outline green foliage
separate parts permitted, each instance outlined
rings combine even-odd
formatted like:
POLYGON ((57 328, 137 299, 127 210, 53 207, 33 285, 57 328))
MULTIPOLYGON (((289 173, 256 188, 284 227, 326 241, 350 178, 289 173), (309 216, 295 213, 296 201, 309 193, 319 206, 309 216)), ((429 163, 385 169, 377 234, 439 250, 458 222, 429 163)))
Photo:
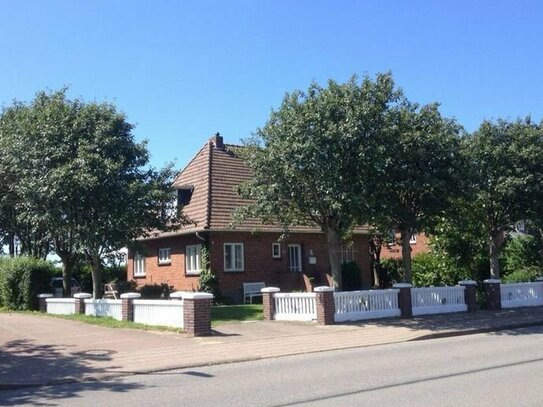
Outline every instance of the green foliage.
POLYGON ((220 296, 219 289, 219 281, 217 275, 212 272, 210 268, 210 258, 209 249, 207 244, 202 246, 201 256, 202 260, 202 264, 201 266, 202 270, 199 277, 199 282, 198 291, 210 293, 214 295, 214 302, 217 302, 220 296))
POLYGON ((169 298, 170 293, 173 291, 173 287, 165 283, 160 284, 147 284, 140 287, 136 290, 141 294, 141 299, 160 299, 169 298))
POLYGON ((263 319, 263 310, 262 305, 256 304, 244 304, 246 305, 222 306, 213 306, 211 309, 211 313, 212 323, 215 324, 223 322, 261 320, 263 319))
POLYGON ((357 263, 353 261, 353 262, 342 263, 342 279, 343 285, 342 289, 345 291, 360 290, 362 282, 361 281, 361 271, 357 263))
POLYGON ((523 236, 517 236, 509 238, 507 241, 502 254, 503 268, 506 275, 528 267, 541 267, 541 256, 540 252, 541 248, 541 242, 533 236, 527 235, 523 236))
POLYGON ((536 280, 536 278, 543 276, 543 270, 541 267, 533 266, 526 266, 511 272, 505 275, 501 279, 503 283, 511 283, 532 282, 536 280))
POLYGON ((413 285, 422 287, 429 286, 456 285, 461 280, 469 278, 472 276, 466 275, 466 271, 456 267, 447 258, 431 252, 427 253, 420 253, 413 258, 413 285))
POLYGON ((388 258, 381 260, 382 287, 383 288, 391 287, 394 284, 403 281, 403 270, 401 264, 401 259, 388 258))
POLYGON ((4 258, 0 259, 0 306, 12 310, 32 310, 38 308, 38 301, 37 296, 41 293, 46 293, 50 291, 50 278, 55 274, 55 267, 49 262, 30 257, 19 257, 17 258, 4 258))

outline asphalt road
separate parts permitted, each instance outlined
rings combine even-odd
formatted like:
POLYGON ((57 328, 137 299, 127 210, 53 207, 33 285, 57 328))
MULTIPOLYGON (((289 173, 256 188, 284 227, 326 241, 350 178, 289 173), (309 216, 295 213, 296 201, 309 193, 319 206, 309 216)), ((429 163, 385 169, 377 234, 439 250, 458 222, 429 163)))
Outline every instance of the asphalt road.
POLYGON ((320 406, 543 406, 543 327, 538 327, 492 333, 318 353, 250 362, 221 365, 128 377, 102 382, 73 384, 0 391, 0 405, 120 406, 289 406, 293 405, 320 406))

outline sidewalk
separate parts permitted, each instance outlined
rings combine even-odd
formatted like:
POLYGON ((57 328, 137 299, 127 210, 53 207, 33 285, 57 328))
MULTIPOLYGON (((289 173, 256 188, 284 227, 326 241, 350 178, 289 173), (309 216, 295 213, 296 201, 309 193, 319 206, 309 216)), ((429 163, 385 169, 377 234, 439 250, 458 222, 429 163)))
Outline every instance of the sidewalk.
POLYGON ((442 337, 495 331, 507 335, 513 328, 543 325, 543 307, 504 310, 499 312, 481 311, 474 313, 445 314, 407 319, 384 319, 348 324, 325 326, 309 323, 269 321, 223 324, 217 327, 211 337, 199 338, 190 338, 183 334, 163 332, 105 328, 47 316, 1 313, 0 318, 0 389, 88 380, 99 380, 118 376, 172 369, 259 359, 306 353, 385 344, 442 337))

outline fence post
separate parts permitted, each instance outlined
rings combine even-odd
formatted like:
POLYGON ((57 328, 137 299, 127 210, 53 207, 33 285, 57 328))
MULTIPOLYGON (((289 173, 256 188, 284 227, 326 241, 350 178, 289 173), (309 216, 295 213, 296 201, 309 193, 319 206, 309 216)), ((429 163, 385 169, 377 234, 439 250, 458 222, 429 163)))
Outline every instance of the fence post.
POLYGON ((458 282, 459 285, 465 287, 464 295, 465 299, 465 303, 467 307, 467 312, 473 312, 477 311, 478 307, 477 300, 477 285, 476 281, 470 280, 463 280, 458 282))
POLYGON ((199 292, 194 293, 184 293, 183 297, 184 331, 191 336, 207 336, 211 335, 211 307, 214 294, 199 292))
POLYGON ((334 318, 335 312, 334 287, 326 286, 321 286, 314 289, 316 296, 316 306, 317 322, 320 324, 327 325, 334 324, 335 320, 334 318))
POLYGON ((499 279, 488 279, 483 282, 486 300, 487 308, 490 310, 501 310, 501 288, 500 290, 501 282, 499 279))
POLYGON ((262 299, 263 307, 263 314, 264 320, 273 320, 275 315, 275 308, 274 293, 280 292, 280 288, 274 287, 266 287, 261 289, 263 295, 262 299))
POLYGON ((75 295, 74 293, 75 305, 75 313, 78 314, 85 314, 85 299, 89 299, 92 298, 92 294, 86 293, 76 293, 75 295))
POLYGON ((412 311, 412 306, 411 291, 412 285, 407 283, 397 283, 393 285, 393 288, 399 289, 398 296, 398 304, 401 311, 401 318, 411 318, 413 314, 412 311))
POLYGON ((42 312, 46 313, 47 311, 47 304, 46 299, 48 298, 52 298, 53 296, 53 294, 40 294, 38 295, 39 303, 39 311, 42 312))
POLYGON ((122 321, 128 321, 132 322, 134 318, 133 317, 133 300, 141 297, 141 294, 131 292, 133 293, 127 293, 121 294, 122 308, 122 321))

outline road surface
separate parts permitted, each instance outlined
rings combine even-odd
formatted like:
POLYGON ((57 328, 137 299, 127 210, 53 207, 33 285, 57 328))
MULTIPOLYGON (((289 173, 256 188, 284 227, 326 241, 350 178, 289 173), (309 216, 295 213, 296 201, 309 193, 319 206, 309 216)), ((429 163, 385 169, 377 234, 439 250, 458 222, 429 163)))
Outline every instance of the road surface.
POLYGON ((220 365, 120 378, 103 382, 83 383, 0 391, 0 405, 119 406, 211 406, 215 407, 268 406, 472 406, 543 406, 543 327, 537 327, 492 333, 325 352, 249 362, 220 365))

